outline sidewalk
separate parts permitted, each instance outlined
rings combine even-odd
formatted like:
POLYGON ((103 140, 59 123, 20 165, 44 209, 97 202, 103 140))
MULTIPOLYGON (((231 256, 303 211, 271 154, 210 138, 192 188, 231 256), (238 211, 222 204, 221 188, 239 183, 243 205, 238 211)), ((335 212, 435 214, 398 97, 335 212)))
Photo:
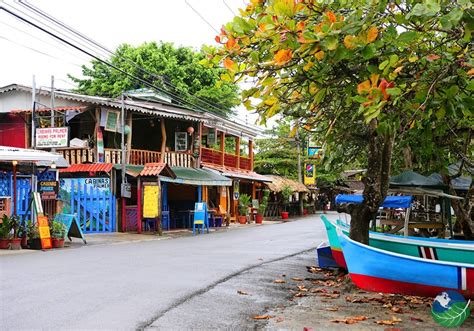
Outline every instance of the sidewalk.
MULTIPOLYGON (((177 230, 164 231, 162 236, 160 236, 156 233, 148 232, 144 232, 140 234, 126 232, 128 233, 116 232, 112 233, 86 234, 85 237, 88 244, 84 244, 82 240, 78 238, 72 238, 72 242, 66 238, 64 249, 69 249, 102 245, 111 245, 163 240, 192 236, 192 230, 188 229, 175 229, 177 230)), ((264 221, 262 225, 253 223, 242 225, 237 223, 233 223, 228 226, 216 227, 210 228, 209 234, 225 231, 230 231, 252 227, 282 223, 281 219, 272 221, 264 221)), ((24 249, 18 250, 2 250, 0 252, 0 256, 23 254, 42 252, 41 250, 24 249)), ((294 218, 289 221, 294 221, 300 218, 294 218)))

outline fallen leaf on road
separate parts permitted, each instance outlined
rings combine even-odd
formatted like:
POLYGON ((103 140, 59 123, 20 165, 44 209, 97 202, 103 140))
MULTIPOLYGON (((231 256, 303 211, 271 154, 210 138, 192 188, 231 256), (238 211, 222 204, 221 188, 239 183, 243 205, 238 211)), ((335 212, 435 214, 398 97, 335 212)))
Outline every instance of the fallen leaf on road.
POLYGON ((270 319, 273 316, 267 315, 257 315, 253 317, 253 319, 258 320, 270 319))
POLYGON ((329 307, 324 310, 328 311, 337 311, 340 309, 337 307, 329 307))
POLYGON ((313 329, 309 327, 305 327, 304 326, 303 331, 313 331, 313 329))
POLYGON ((353 324, 357 323, 361 321, 367 320, 367 317, 365 316, 353 316, 355 317, 351 317, 343 319, 337 319, 331 320, 331 322, 336 323, 353 324))
POLYGON ((300 291, 308 291, 308 289, 303 285, 299 285, 301 286, 297 286, 300 291))
POLYGON ((283 322, 284 320, 284 318, 282 317, 277 317, 276 320, 277 323, 283 322))
POLYGON ((421 318, 414 317, 410 317, 410 319, 411 321, 424 322, 421 318))
POLYGON ((305 294, 300 292, 296 294, 295 293, 294 297, 304 297, 308 295, 305 294))
POLYGON ((286 281, 281 279, 278 279, 274 280, 274 284, 275 283, 279 284, 286 283, 286 281))
POLYGON ((401 322, 402 320, 394 316, 393 315, 391 320, 379 320, 374 323, 376 323, 380 325, 395 325, 401 322))
POLYGON ((402 314, 404 313, 402 309, 403 308, 397 307, 392 307, 391 310, 392 311, 396 313, 402 314))
POLYGON ((238 290, 237 293, 241 295, 248 295, 248 293, 244 291, 238 290))
POLYGON ((294 277, 292 278, 291 279, 291 280, 295 281, 299 281, 297 282, 302 281, 304 280, 302 278, 294 277))

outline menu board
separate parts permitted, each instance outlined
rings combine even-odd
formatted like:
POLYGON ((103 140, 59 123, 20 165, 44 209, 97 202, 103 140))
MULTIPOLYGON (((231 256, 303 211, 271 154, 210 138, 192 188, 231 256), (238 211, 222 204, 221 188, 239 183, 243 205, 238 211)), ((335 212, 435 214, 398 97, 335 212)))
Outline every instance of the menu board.
POLYGON ((159 187, 156 183, 151 183, 145 184, 144 182, 143 189, 143 218, 155 218, 159 216, 159 187))

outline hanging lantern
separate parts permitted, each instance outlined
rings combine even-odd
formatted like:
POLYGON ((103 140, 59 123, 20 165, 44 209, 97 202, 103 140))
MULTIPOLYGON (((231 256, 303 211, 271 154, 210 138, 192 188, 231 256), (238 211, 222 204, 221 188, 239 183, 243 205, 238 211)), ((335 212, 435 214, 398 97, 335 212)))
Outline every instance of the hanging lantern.
POLYGON ((194 128, 191 126, 187 128, 187 131, 189 135, 192 135, 194 132, 194 128))

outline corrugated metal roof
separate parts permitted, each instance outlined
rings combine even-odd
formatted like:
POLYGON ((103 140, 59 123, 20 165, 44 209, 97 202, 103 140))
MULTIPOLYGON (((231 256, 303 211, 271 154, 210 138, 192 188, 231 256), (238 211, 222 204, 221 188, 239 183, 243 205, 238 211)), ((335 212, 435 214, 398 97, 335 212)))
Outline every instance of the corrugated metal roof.
POLYGON ((113 167, 113 163, 95 163, 91 164, 75 164, 63 169, 59 169, 59 172, 64 173, 85 172, 110 172, 113 167))
POLYGON ((176 179, 166 178, 161 178, 162 181, 180 184, 194 185, 217 186, 232 186, 232 181, 225 177, 218 174, 212 172, 208 170, 196 168, 173 167, 171 168, 176 175, 176 179))
POLYGON ((232 168, 224 167, 209 163, 202 162, 204 168, 208 168, 212 170, 217 171, 224 176, 234 178, 246 179, 255 181, 266 182, 270 182, 273 180, 265 176, 257 173, 253 171, 239 170, 232 168))
MULTIPOLYGON (((75 111, 77 110, 82 111, 86 109, 88 107, 84 106, 63 106, 59 107, 55 107, 54 110, 57 111, 75 111)), ((33 109, 14 109, 10 111, 13 113, 31 113, 33 109)), ((38 108, 40 109, 35 109, 35 112, 50 112, 52 108, 38 108)))

